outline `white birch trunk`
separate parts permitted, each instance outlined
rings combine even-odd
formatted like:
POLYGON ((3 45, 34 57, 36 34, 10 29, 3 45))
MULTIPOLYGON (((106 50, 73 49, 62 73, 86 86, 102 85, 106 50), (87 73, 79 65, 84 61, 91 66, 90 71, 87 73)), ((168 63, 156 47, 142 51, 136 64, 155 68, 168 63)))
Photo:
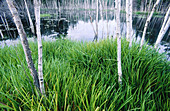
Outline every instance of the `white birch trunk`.
POLYGON ((96 36, 95 37, 97 41, 98 38, 98 8, 99 10, 98 5, 99 1, 97 0, 96 5, 97 9, 96 7, 96 36))
POLYGON ((35 34, 34 27, 30 14, 26 0, 24 0, 27 13, 30 25, 31 31, 33 34, 34 36, 35 34))
POLYGON ((117 60, 118 64, 117 62, 118 66, 118 81, 121 85, 122 81, 122 75, 121 60, 121 42, 120 27, 120 14, 121 0, 117 0, 115 1, 116 3, 115 2, 116 8, 115 6, 116 14, 116 24, 117 22, 116 26, 116 30, 117 44, 117 60))
POLYGON ((152 0, 149 1, 148 11, 150 12, 151 4, 152 0))
POLYGON ((4 37, 2 31, 0 29, 0 33, 3 40, 4 37))
POLYGON ((103 37, 104 31, 103 18, 103 9, 102 5, 101 0, 99 0, 100 7, 100 11, 102 24, 102 39, 103 37))
POLYGON ((28 66, 29 69, 32 75, 34 81, 34 85, 39 89, 39 85, 38 74, 34 66, 32 59, 31 53, 28 42, 27 37, 22 24, 21 20, 17 11, 15 7, 14 2, 13 0, 6 0, 10 11, 12 14, 14 22, 16 25, 19 35, 20 35, 21 41, 25 55, 28 66))
POLYGON ((133 14, 132 16, 133 12, 133 0, 130 0, 129 6, 130 10, 130 16, 129 14, 130 22, 130 27, 129 25, 130 31, 130 40, 129 47, 132 47, 133 36, 133 32, 132 23, 133 23, 132 21, 133 19, 132 18, 133 14))
POLYGON ((157 48, 161 41, 168 29, 170 25, 170 16, 169 18, 170 12, 170 6, 164 18, 164 21, 160 31, 158 35, 158 36, 157 40, 155 44, 155 48, 157 48))
POLYGON ((42 55, 42 42, 40 28, 40 7, 41 3, 40 0, 34 0, 34 9, 35 13, 36 25, 36 29, 38 44, 38 68, 39 82, 41 94, 45 95, 44 81, 43 76, 43 70, 42 55))
POLYGON ((93 25, 92 18, 90 15, 90 21, 95 35, 97 35, 95 29, 93 25))
POLYGON ((148 18, 147 19, 145 24, 143 33, 141 42, 140 46, 142 49, 142 47, 144 43, 146 32, 148 25, 152 17, 154 12, 160 1, 161 0, 157 0, 153 7, 151 12, 148 18))
POLYGON ((130 27, 130 8, 129 3, 130 5, 129 0, 126 0, 126 22, 127 28, 126 37, 128 42, 130 42, 130 34, 131 36, 130 27))
POLYGON ((107 0, 105 6, 106 4, 106 17, 107 25, 106 23, 107 27, 106 25, 107 29, 106 27, 107 32, 107 36, 109 39, 109 34, 108 27, 108 23, 107 10, 107 0))

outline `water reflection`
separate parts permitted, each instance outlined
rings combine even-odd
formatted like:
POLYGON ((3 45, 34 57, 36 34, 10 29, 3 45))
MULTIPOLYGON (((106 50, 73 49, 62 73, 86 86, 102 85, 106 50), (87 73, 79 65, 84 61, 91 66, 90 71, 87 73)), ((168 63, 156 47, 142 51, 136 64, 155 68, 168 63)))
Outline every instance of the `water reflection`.
MULTIPOLYGON (((80 10, 61 10, 61 13, 57 10, 44 10, 40 13, 46 14, 50 14, 50 16, 45 17, 41 18, 41 31, 42 35, 48 38, 49 37, 56 37, 65 36, 73 40, 86 41, 91 41, 93 40, 95 35, 92 26, 93 23, 94 29, 95 27, 95 10, 90 11, 80 10), (92 25, 90 21, 90 20, 90 15, 92 18, 92 25)), ((157 38, 157 36, 159 32, 163 21, 163 17, 153 17, 150 24, 149 24, 146 36, 146 40, 149 44, 153 45, 155 42, 157 38)), ((133 38, 139 41, 142 35, 142 33, 146 19, 146 17, 137 15, 139 16, 133 16, 133 38)), ((98 25, 99 27, 99 31, 98 33, 99 39, 106 38, 107 34, 107 25, 106 14, 104 11, 103 15, 104 19, 102 22, 101 17, 100 15, 99 17, 99 21, 98 25)), ((116 24, 113 11, 108 11, 108 27, 109 37, 115 37, 116 25, 116 24)), ((4 26, 0 26, 0 28, 3 32, 4 36, 6 36, 6 38, 2 40, 8 39, 9 35, 9 31, 13 36, 12 39, 18 38, 18 33, 15 27, 11 22, 8 22, 12 24, 9 25, 11 30, 7 31, 6 32, 4 26)), ((170 39, 168 35, 170 31, 168 31, 162 41, 160 46, 162 50, 168 52, 170 56, 170 39)), ((121 16, 121 31, 122 37, 125 37, 126 33, 126 18, 124 13, 122 13, 121 16)), ((32 36, 29 27, 26 17, 22 18, 22 22, 25 28, 27 35, 32 36)), ((7 21, 11 21, 11 18, 7 17, 7 21)), ((7 45, 12 42, 13 41, 11 41, 7 43, 7 45)), ((1 41, 0 46, 2 46, 2 42, 1 41)))

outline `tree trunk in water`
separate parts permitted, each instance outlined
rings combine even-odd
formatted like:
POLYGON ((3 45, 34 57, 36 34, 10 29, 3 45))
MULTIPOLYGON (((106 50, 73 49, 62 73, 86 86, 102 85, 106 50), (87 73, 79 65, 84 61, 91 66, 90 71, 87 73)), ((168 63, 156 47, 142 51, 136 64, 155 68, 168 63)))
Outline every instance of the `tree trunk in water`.
POLYGON ((106 8, 106 17, 107 25, 106 23, 107 27, 106 30, 107 28, 107 36, 109 39, 109 34, 108 27, 108 23, 107 10, 107 0, 105 4, 106 8))
POLYGON ((141 42, 140 46, 142 49, 142 47, 144 43, 146 32, 148 25, 151 19, 156 8, 160 1, 161 0, 157 0, 153 7, 151 12, 149 16, 146 21, 143 33, 141 42))
POLYGON ((42 55, 42 42, 40 28, 40 4, 41 4, 40 0, 34 0, 34 9, 35 13, 36 25, 37 38, 38 42, 38 68, 39 82, 41 94, 45 95, 44 83, 43 74, 43 70, 42 55))
POLYGON ((122 81, 122 75, 121 60, 121 42, 120 27, 120 14, 121 0, 116 0, 115 2, 116 8, 115 6, 116 14, 116 24, 117 22, 116 26, 116 30, 117 44, 117 60, 118 64, 117 62, 118 66, 118 81, 121 85, 122 81))
POLYGON ((17 11, 15 7, 14 2, 13 0, 6 0, 9 7, 10 12, 11 11, 14 21, 14 22, 16 25, 18 32, 20 36, 22 45, 24 50, 25 55, 28 66, 28 68, 29 68, 33 78, 34 82, 34 84, 37 88, 38 89, 39 89, 39 85, 38 74, 34 66, 32 59, 31 53, 28 42, 27 37, 22 24, 21 20, 17 11))
POLYGON ((167 31, 170 25, 170 18, 168 18, 170 13, 170 6, 165 16, 163 24, 159 33, 158 36, 157 40, 155 44, 155 48, 157 48, 162 39, 167 31))
POLYGON ((97 0, 96 5, 96 31, 95 40, 99 39, 98 38, 98 8, 99 10, 98 5, 99 1, 97 0))
POLYGON ((126 22, 127 26, 127 30, 126 37, 128 42, 129 40, 129 47, 133 46, 132 45, 132 30, 133 32, 132 27, 132 0, 126 0, 126 22))
POLYGON ((130 42, 130 34, 131 36, 130 27, 130 7, 129 3, 130 5, 129 0, 126 0, 126 20, 127 28, 126 37, 128 42, 130 42))
POLYGON ((102 39, 103 37, 104 31, 103 18, 103 9, 101 1, 99 0, 100 7, 100 11, 102 24, 102 39))
POLYGON ((31 31, 33 34, 34 36, 35 34, 34 27, 30 14, 26 0, 24 0, 27 13, 30 25, 31 31))
POLYGON ((2 39, 4 38, 3 34, 0 28, 0 32, 2 39))
POLYGON ((133 3, 132 0, 130 0, 129 9, 130 7, 130 16, 129 14, 130 22, 130 28, 129 26, 130 30, 130 40, 129 47, 133 46, 132 45, 133 37, 133 33, 132 22, 133 24, 132 19, 133 7, 132 8, 133 3))
POLYGON ((148 12, 150 12, 150 11, 152 0, 150 0, 149 3, 148 12))

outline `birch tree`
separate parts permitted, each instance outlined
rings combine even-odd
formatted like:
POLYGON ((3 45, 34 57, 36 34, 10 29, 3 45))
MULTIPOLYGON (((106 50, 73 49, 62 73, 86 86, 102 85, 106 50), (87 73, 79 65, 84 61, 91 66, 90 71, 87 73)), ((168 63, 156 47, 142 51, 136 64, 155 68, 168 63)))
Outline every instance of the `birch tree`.
POLYGON ((144 43, 146 33, 148 25, 152 17, 154 12, 160 1, 161 0, 157 0, 153 7, 151 12, 148 18, 147 19, 145 24, 143 33, 141 42, 140 46, 142 49, 142 47, 144 43))
POLYGON ((37 70, 36 70, 34 65, 33 62, 30 49, 29 46, 26 34, 24 29, 20 18, 17 10, 15 7, 14 2, 13 0, 6 0, 7 3, 10 11, 12 13, 13 19, 18 31, 19 35, 21 39, 21 41, 25 55, 28 67, 30 71, 34 81, 34 85, 38 88, 36 89, 39 89, 39 83, 37 70))
POLYGON ((34 27, 30 14, 26 0, 24 0, 25 5, 28 17, 30 25, 31 31, 33 34, 34 36, 35 34, 34 27))
POLYGON ((45 95, 44 83, 43 74, 43 70, 42 55, 42 42, 40 28, 40 9, 41 1, 39 0, 34 0, 34 9, 35 13, 36 25, 36 29, 38 44, 38 68, 39 82, 41 94, 45 95))
POLYGON ((117 44, 117 57, 118 71, 118 81, 121 85, 122 81, 122 75, 121 60, 121 42, 120 27, 120 14, 121 0, 116 0, 115 3, 116 17, 116 30, 117 44))
POLYGON ((130 27, 130 40, 129 47, 131 47, 132 46, 133 34, 132 21, 132 15, 133 11, 132 7, 133 9, 132 5, 133 7, 133 2, 132 1, 134 0, 130 0, 129 6, 130 14, 129 13, 130 24, 129 29, 130 27))
POLYGON ((129 0, 126 0, 126 24, 127 26, 126 31, 126 35, 127 41, 131 42, 130 41, 131 32, 130 29, 130 5, 128 4, 130 4, 129 0))
POLYGON ((106 25, 107 29, 106 27, 107 32, 107 36, 109 39, 109 34, 108 27, 108 23, 107 10, 107 0, 105 4, 106 8, 106 18, 107 24, 106 25))
POLYGON ((3 40, 4 36, 2 32, 0 28, 0 34, 3 40))
POLYGON ((164 18, 164 21, 160 31, 158 35, 158 37, 154 47, 157 48, 165 34, 170 26, 170 16, 169 18, 170 12, 170 6, 164 18))
POLYGON ((103 19, 104 21, 103 16, 103 9, 101 0, 99 0, 100 8, 100 12, 102 24, 102 37, 103 39, 104 30, 103 19))
POLYGON ((99 1, 97 0, 96 3, 96 34, 95 38, 97 41, 98 37, 98 12, 99 6, 98 8, 99 1))

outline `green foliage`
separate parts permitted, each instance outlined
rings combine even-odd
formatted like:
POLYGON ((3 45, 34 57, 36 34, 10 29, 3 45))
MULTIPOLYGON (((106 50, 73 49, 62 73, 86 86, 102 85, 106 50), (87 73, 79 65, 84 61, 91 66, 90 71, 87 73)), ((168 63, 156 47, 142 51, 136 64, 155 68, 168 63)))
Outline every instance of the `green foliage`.
MULTIPOLYGON (((43 68, 46 96, 40 96, 37 91, 33 88, 34 92, 33 93, 28 79, 29 77, 33 86, 33 81, 26 64, 23 50, 21 44, 16 47, 8 47, 0 48, 0 105, 1 109, 12 110, 18 111, 19 110, 51 110, 58 111, 56 110, 71 111, 103 111, 101 110, 109 111, 144 110, 169 110, 169 102, 168 98, 169 88, 169 83, 170 69, 169 62, 165 60, 165 55, 159 53, 155 50, 145 45, 139 53, 140 46, 134 42, 130 49, 127 41, 122 40, 122 60, 123 82, 121 86, 118 84, 117 77, 117 61, 116 40, 102 40, 97 43, 90 42, 90 43, 84 42, 86 43, 75 42, 68 40, 56 40, 56 42, 43 42, 43 68), (28 77, 27 78, 23 68, 24 67, 28 77)), ((37 43, 30 43, 33 59, 37 69, 38 60, 37 43)))
POLYGON ((51 17, 51 14, 40 14, 40 16, 41 18, 46 17, 51 17))
MULTIPOLYGON (((137 11, 136 13, 135 11, 135 14, 140 15, 148 15, 148 12, 137 11)), ((154 12, 153 14, 154 16, 158 15, 161 16, 160 12, 154 12)))

